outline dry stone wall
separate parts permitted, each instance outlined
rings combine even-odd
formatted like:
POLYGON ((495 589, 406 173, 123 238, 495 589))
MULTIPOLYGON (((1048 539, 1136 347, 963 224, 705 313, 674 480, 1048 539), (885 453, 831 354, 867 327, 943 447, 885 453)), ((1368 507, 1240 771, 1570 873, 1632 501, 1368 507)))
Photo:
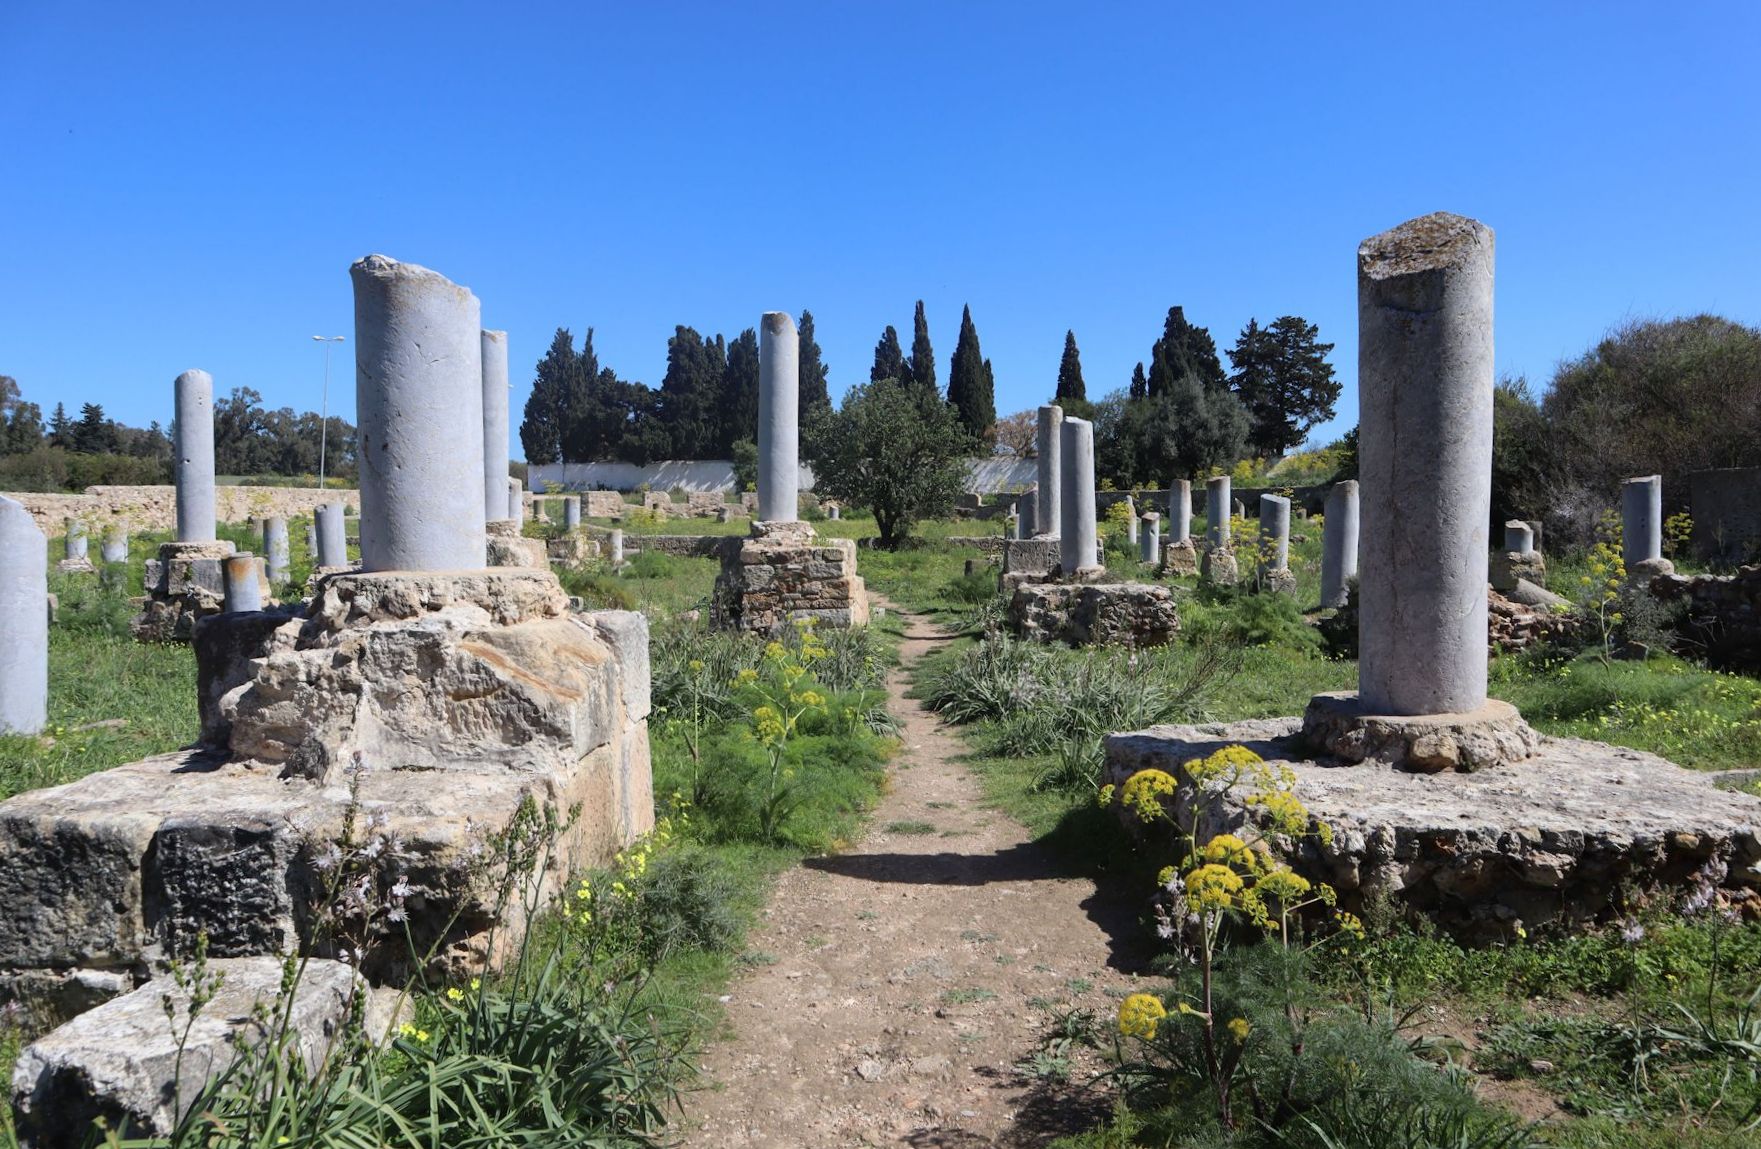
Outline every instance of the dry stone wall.
MULTIPOLYGON (((47 536, 61 533, 66 518, 79 518, 95 531, 114 522, 136 531, 169 531, 176 528, 175 487, 167 486, 93 486, 80 493, 22 493, 6 495, 24 506, 47 536)), ((349 507, 351 515, 360 513, 358 491, 246 486, 224 486, 216 488, 217 512, 219 522, 243 522, 254 516, 309 517, 318 504, 340 502, 349 507)))

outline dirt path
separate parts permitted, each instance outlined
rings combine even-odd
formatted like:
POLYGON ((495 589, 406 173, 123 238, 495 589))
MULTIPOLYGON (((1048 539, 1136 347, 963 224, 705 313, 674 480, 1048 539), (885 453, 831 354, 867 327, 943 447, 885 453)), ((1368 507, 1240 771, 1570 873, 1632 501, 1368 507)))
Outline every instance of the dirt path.
POLYGON ((727 1008, 735 1039, 715 1044, 703 1058, 706 1089, 687 1098, 684 1143, 696 1147, 1018 1146, 1039 1145, 1095 1116, 1094 1097, 1016 1069, 1035 1049, 1054 1011, 1082 1005, 1110 1018, 1118 997, 1136 985, 1114 947, 1129 934, 1132 908, 1102 904, 1091 881, 1068 878, 1017 822, 986 805, 978 782, 958 760, 965 746, 930 713, 905 695, 907 669, 947 638, 921 619, 908 616, 900 669, 888 678, 892 711, 903 723, 904 750, 866 836, 844 854, 812 860, 780 879, 769 908, 747 942, 756 964, 732 986, 727 1008))

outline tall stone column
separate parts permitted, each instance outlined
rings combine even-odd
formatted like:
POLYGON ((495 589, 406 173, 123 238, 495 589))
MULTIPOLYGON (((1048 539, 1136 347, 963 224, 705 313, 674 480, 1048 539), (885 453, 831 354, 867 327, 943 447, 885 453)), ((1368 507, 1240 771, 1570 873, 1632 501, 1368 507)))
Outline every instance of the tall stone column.
POLYGON ((126 526, 116 523, 107 527, 102 537, 100 545, 101 558, 105 563, 125 562, 129 553, 129 533, 126 526))
POLYGON ((1657 574, 1673 572, 1673 564, 1662 558, 1662 521, 1661 476, 1652 475, 1627 479, 1622 485, 1622 547, 1624 563, 1629 577, 1648 578, 1657 574))
POLYGON ((1060 423, 1060 469, 1063 486, 1059 493, 1060 515, 1060 567, 1066 577, 1077 578, 1091 576, 1098 571, 1093 430, 1090 421, 1065 417, 1060 423))
POLYGON ((335 569, 348 567, 344 505, 338 503, 321 505, 315 508, 314 514, 317 530, 317 546, 314 560, 317 567, 335 569))
POLYGON ((1038 407, 1036 434, 1038 485, 1034 513, 1034 534, 1038 536, 1057 537, 1062 529, 1063 460, 1061 427, 1064 419, 1062 408, 1049 404, 1038 407))
POLYGON ((1140 562, 1152 563, 1159 561, 1161 545, 1160 515, 1153 511, 1148 511, 1142 517, 1140 536, 1140 562))
POLYGON ((0 495, 0 733, 33 734, 41 730, 47 721, 48 672, 48 638, 47 539, 21 504, 0 495))
POLYGON ((1415 219, 1363 242, 1358 252, 1360 440, 1363 540, 1360 629, 1360 701, 1367 712, 1386 715, 1435 715, 1477 711, 1487 702, 1487 571, 1493 429, 1493 232, 1480 222, 1444 212, 1415 219))
POLYGON ((1178 479, 1171 483, 1168 500, 1168 513, 1169 519, 1168 538, 1171 543, 1179 543, 1191 536, 1191 481, 1186 479, 1178 479))
POLYGON ((1127 513, 1126 519, 1128 540, 1134 546, 1139 543, 1140 527, 1140 518, 1137 511, 1134 498, 1128 494, 1124 501, 1127 513))
POLYGON ((286 519, 281 516, 270 516, 263 521, 262 542, 267 568, 267 575, 272 583, 284 583, 289 577, 291 561, 290 541, 286 519))
POLYGON ((64 559, 83 561, 88 560, 89 552, 89 543, 88 528, 83 521, 73 518, 65 519, 64 559))
POLYGON ((1207 519, 1207 542, 1212 549, 1228 549, 1231 541, 1231 530, 1230 517, 1232 509, 1231 476, 1221 475, 1207 479, 1206 515, 1207 519))
POLYGON ((216 538, 216 514, 214 432, 212 403, 214 383, 206 371, 190 370, 179 375, 174 382, 175 410, 174 475, 178 542, 209 542, 216 538))
POLYGON ((565 529, 572 532, 581 526, 581 499, 577 496, 568 496, 563 499, 563 520, 565 529))
POLYGON ((507 333, 503 331, 481 330, 480 335, 484 496, 486 521, 504 517, 505 480, 508 475, 509 390, 507 333))
POLYGON ((624 553, 624 534, 621 529, 613 528, 609 535, 609 557, 612 567, 616 569, 622 566, 625 560, 624 553))
POLYGON ((425 268, 372 254, 351 267, 355 304, 362 569, 366 571, 480 570, 486 566, 486 507, 480 303, 470 291, 425 268))
POLYGON ((785 312, 766 312, 762 317, 760 327, 760 374, 757 489, 758 499, 757 519, 766 522, 795 522, 798 517, 799 396, 798 335, 793 319, 785 312))
POLYGON ((1357 480, 1344 480, 1334 485, 1328 493, 1324 509, 1321 585, 1321 607, 1336 608, 1346 605, 1350 594, 1350 581, 1357 577, 1359 542, 1359 488, 1357 480))
POLYGON ((1272 571, 1284 571, 1288 569, 1288 554, 1290 511, 1290 500, 1282 495, 1261 494, 1258 525, 1260 541, 1259 565, 1262 576, 1272 571))

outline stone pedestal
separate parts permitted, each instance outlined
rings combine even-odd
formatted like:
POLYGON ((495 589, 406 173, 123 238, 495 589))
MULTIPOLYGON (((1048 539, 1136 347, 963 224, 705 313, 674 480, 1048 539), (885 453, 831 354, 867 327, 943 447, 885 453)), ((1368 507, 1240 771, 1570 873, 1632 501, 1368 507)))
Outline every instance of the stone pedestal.
POLYGON ((869 603, 863 580, 858 576, 855 540, 817 537, 808 522, 770 523, 754 521, 750 537, 726 548, 712 603, 712 620, 720 627, 764 634, 776 634, 796 619, 811 618, 825 625, 842 627, 864 625, 869 621, 869 603))
POLYGON ((1202 556, 1200 567, 1201 580, 1221 586, 1234 586, 1240 582, 1239 566, 1236 556, 1232 550, 1225 548, 1215 548, 1207 547, 1202 556))
POLYGON ((159 547, 158 558, 146 561, 144 579, 146 593, 142 613, 132 622, 132 631, 137 640, 158 642, 188 642, 191 638, 196 620, 222 612, 225 592, 223 561, 236 552, 233 543, 222 541, 165 543, 159 547))
POLYGON ((1504 701, 1489 699, 1473 712, 1403 716, 1370 713, 1355 692, 1321 693, 1312 698, 1302 719, 1302 736, 1315 754, 1352 764, 1372 761, 1413 773, 1434 773, 1446 770, 1470 771, 1527 758, 1539 743, 1539 735, 1523 721, 1514 707, 1504 701))
POLYGON ((1199 557, 1197 549, 1191 537, 1177 539, 1164 544, 1160 572, 1163 576, 1193 576, 1199 573, 1199 557))
POLYGON ((1490 565, 1490 583, 1498 591, 1508 593, 1516 589, 1519 582, 1526 581, 1538 587, 1545 586, 1547 570, 1544 557, 1538 552, 1499 551, 1492 555, 1490 565))
POLYGON ((1025 583, 1014 588, 1007 612, 1007 623, 1016 638, 1043 642, 1060 641, 1076 646, 1101 645, 1148 647, 1167 645, 1177 637, 1180 624, 1172 593, 1163 585, 1128 583, 1041 583, 1025 583))

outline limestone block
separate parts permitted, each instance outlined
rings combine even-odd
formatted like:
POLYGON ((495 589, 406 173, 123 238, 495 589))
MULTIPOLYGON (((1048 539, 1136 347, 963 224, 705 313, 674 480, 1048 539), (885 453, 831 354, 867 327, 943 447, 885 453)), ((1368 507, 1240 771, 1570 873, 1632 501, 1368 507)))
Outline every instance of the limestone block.
MULTIPOLYGON (((179 1032, 189 1007, 188 996, 168 974, 84 1014, 24 1049, 13 1072, 13 1090, 22 1141, 41 1149, 83 1146, 92 1121, 101 1116, 113 1124, 127 1123, 129 1134, 167 1133, 209 1080, 232 1064, 239 1046, 265 1039, 252 1011, 258 1003, 274 1004, 282 979, 281 961, 272 958, 214 959, 210 969, 223 977, 217 995, 197 1015, 181 1050, 163 1009, 168 996, 177 1012, 179 1032)), ((373 994, 354 970, 339 962, 317 960, 306 964, 289 1008, 289 1032, 295 1035, 293 1049, 309 1069, 315 1067, 343 1033, 354 995, 368 994, 364 1032, 381 1041, 391 1026, 395 995, 373 994)))
POLYGON ((1222 586, 1232 586, 1237 584, 1240 578, 1237 560, 1235 554, 1227 548, 1209 548, 1204 551, 1200 567, 1200 577, 1205 581, 1222 586))
POLYGON ((1169 542, 1164 545, 1160 573, 1164 576, 1192 576, 1199 573, 1199 557, 1192 539, 1188 537, 1169 542))
POLYGON ((1513 705, 1492 698, 1473 712, 1410 716, 1382 715, 1368 710, 1355 692, 1321 693, 1311 698, 1303 718, 1302 735, 1316 754, 1330 755, 1349 763, 1375 761, 1409 772, 1472 771, 1523 761, 1538 747, 1540 736, 1523 721, 1513 705))
POLYGON ((1490 582, 1495 589, 1507 593, 1515 589, 1518 582, 1525 580, 1537 586, 1544 586, 1546 579, 1546 566, 1544 558, 1540 552, 1499 551, 1492 554, 1490 566, 1490 582))
POLYGON ((1261 574, 1261 589, 1267 593, 1295 596, 1297 589, 1297 580, 1294 572, 1286 569, 1268 569, 1261 574))
MULTIPOLYGON (((1761 879, 1761 798, 1717 788, 1711 778, 1647 753, 1579 740, 1542 737, 1535 753, 1523 762, 1479 771, 1418 775, 1371 763, 1345 768, 1315 762, 1299 747, 1300 720, 1283 718, 1198 726, 1163 726, 1109 736, 1105 741, 1106 781, 1118 784, 1140 769, 1157 768, 1179 777, 1183 763, 1238 743, 1295 772, 1295 795, 1334 832, 1330 847, 1311 840, 1280 848, 1304 876, 1335 885, 1343 908, 1358 910, 1368 896, 1390 896, 1466 942, 1509 941, 1517 926, 1579 925, 1624 913, 1623 886, 1643 891, 1692 883, 1715 854, 1729 855, 1720 893, 1753 906, 1761 879)), ((1241 794, 1229 794, 1196 810, 1199 840, 1261 820, 1264 812, 1243 805, 1241 794)))
POLYGON ((1166 587, 1150 584, 1115 584, 1034 582, 1015 586, 1007 611, 1008 625, 1017 638, 1044 642, 1061 641, 1076 645, 1117 645, 1139 647, 1166 645, 1178 634, 1179 620, 1172 593, 1166 587))

